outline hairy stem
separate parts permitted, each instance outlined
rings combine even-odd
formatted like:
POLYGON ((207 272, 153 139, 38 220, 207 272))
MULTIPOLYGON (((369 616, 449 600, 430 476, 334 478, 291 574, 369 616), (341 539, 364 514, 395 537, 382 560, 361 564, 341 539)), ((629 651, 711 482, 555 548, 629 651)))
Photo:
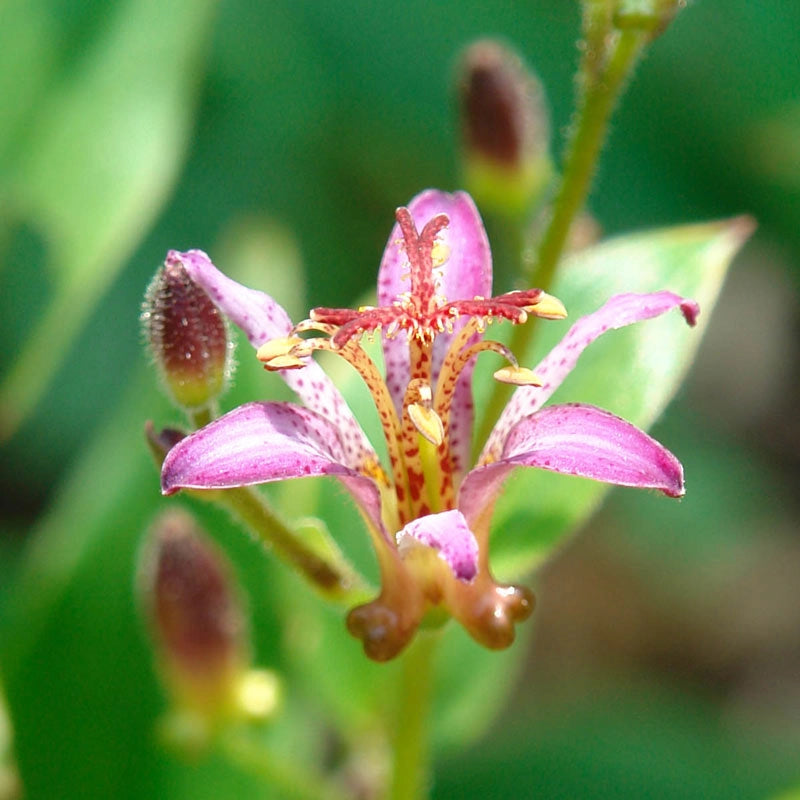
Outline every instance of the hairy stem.
POLYGON ((554 204, 552 217, 538 249, 534 274, 534 284, 546 290, 551 284, 575 217, 584 205, 595 170, 599 153, 606 136, 609 119, 618 98, 639 57, 644 46, 650 38, 648 32, 637 30, 626 30, 616 36, 608 57, 607 65, 601 76, 593 80, 588 80, 576 127, 569 146, 564 175, 554 204))
MULTIPOLYGON (((582 90, 571 138, 568 145, 564 173, 555 198, 551 217, 539 245, 534 264, 532 284, 547 291, 552 285, 573 222, 585 203, 614 106, 650 36, 647 32, 639 30, 625 30, 614 35, 602 69, 598 72, 595 62, 599 54, 595 53, 593 59, 584 58, 579 83, 582 90)), ((480 447, 486 440, 510 396, 512 387, 497 382, 486 405, 476 440, 476 446, 480 447)), ((521 359, 529 357, 532 339, 539 320, 533 316, 526 325, 515 328, 510 345, 513 352, 521 359)))
POLYGON ((274 549, 277 554, 294 568, 327 598, 348 606, 363 602, 369 595, 360 577, 348 565, 335 563, 308 545, 275 513, 261 493, 253 487, 240 487, 220 491, 212 490, 214 502, 228 510, 264 544, 274 549))

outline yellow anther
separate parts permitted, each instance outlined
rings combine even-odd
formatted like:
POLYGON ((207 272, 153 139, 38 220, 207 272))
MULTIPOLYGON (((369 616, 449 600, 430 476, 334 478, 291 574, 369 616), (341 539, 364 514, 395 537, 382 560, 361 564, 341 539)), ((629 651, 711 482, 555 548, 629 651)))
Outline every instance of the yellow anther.
POLYGON ((508 366, 497 370, 492 376, 497 380, 503 383, 520 386, 543 386, 543 379, 535 374, 532 370, 524 367, 514 366, 508 366))
POLYGON ((307 363, 293 355, 278 355, 268 361, 264 365, 265 369, 271 371, 283 369, 292 369, 305 367, 307 363))
POLYGON ((302 338, 295 336, 273 339, 266 342, 259 347, 256 354, 258 359, 263 362, 270 362, 279 357, 288 356, 294 347, 303 342, 302 338))
POLYGON ((437 413, 431 408, 419 403, 412 403, 407 406, 407 410, 410 418, 415 427, 420 434, 433 445, 438 446, 441 444, 444 438, 444 427, 441 419, 437 413))
POLYGON ((435 268, 442 266, 448 259, 450 254, 450 249, 444 242, 436 241, 431 250, 431 254, 432 266, 435 268))
POLYGON ((562 302, 555 297, 546 293, 542 292, 536 303, 526 307, 526 310, 540 317, 548 319, 562 319, 567 316, 567 312, 562 302))

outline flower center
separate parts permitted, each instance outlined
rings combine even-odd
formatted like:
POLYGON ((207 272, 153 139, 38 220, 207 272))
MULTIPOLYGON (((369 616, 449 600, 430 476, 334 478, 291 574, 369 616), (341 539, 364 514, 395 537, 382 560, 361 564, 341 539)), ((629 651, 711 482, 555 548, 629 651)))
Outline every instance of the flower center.
POLYGON ((562 319, 566 312, 559 301, 538 289, 512 292, 490 298, 448 299, 440 293, 441 276, 451 255, 440 234, 450 222, 445 214, 434 215, 419 232, 407 207, 397 209, 396 217, 403 239, 398 243, 405 251, 411 288, 388 305, 355 309, 318 307, 311 310, 309 319, 296 326, 293 336, 265 343, 257 353, 268 370, 302 368, 314 350, 327 350, 341 356, 361 375, 374 400, 386 441, 391 467, 391 482, 396 502, 396 531, 411 520, 435 511, 455 508, 455 467, 449 439, 452 406, 460 375, 479 353, 488 350, 503 356, 510 364, 494 373, 497 380, 518 385, 540 383, 531 371, 520 367, 512 353, 501 343, 480 338, 487 324, 496 319, 506 319, 515 324, 523 324, 530 313, 547 318, 562 319), (360 343, 362 336, 379 331, 389 340, 404 332, 408 342, 409 369, 400 415, 396 410, 387 383, 360 343), (445 333, 450 340, 438 373, 434 375, 433 352, 435 339, 445 333), (303 339, 298 334, 313 331, 324 335, 303 339))

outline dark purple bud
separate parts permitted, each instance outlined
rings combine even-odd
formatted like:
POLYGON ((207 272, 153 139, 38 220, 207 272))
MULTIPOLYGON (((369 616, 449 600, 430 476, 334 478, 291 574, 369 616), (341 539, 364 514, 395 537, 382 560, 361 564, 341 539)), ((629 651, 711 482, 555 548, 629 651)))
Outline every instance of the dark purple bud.
POLYGON ((480 40, 467 49, 461 61, 458 78, 458 94, 467 183, 478 202, 501 203, 508 207, 527 206, 549 181, 552 171, 549 153, 550 125, 541 84, 512 50, 495 40, 480 40))
POLYGON ((232 359, 232 344, 225 319, 202 288, 190 279, 177 252, 171 250, 164 264, 157 272, 147 290, 141 315, 143 329, 149 346, 169 393, 180 407, 190 409, 204 408, 225 390, 230 375, 232 359))
POLYGON ((204 709, 219 709, 234 704, 241 678, 249 663, 246 624, 233 575, 225 556, 201 531, 188 513, 175 509, 163 513, 154 524, 142 557, 140 580, 141 597, 167 683, 183 704, 204 709))

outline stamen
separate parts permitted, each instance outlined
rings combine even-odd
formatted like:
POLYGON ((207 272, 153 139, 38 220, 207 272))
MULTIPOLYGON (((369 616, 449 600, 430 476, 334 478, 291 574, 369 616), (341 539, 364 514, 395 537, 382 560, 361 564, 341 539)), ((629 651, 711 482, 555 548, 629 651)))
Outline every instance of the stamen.
POLYGON ((423 437, 437 448, 442 442, 444 437, 444 430, 441 418, 431 407, 433 394, 429 384, 419 380, 411 382, 406 394, 406 408, 410 418, 415 427, 423 437))
POLYGON ((444 437, 444 427, 441 419, 437 413, 431 408, 418 403, 411 403, 407 408, 408 414, 415 427, 426 440, 437 447, 442 444, 444 437))
POLYGON ((519 386, 542 386, 544 381, 531 370, 528 368, 516 366, 500 368, 492 374, 498 382, 519 386))
POLYGON ((401 524, 405 524, 410 518, 409 495, 403 453, 401 447, 402 427, 387 387, 374 362, 358 343, 348 340, 341 346, 337 346, 333 339, 337 332, 337 326, 309 318, 295 326, 295 332, 317 331, 327 336, 305 339, 295 336, 282 340, 275 340, 274 347, 270 341, 262 348, 267 356, 272 356, 265 367, 269 369, 285 368, 297 365, 304 367, 306 359, 315 351, 322 350, 335 353, 343 358, 358 372, 371 394, 385 438, 391 467, 401 524))
POLYGON ((270 359, 264 364, 264 368, 270 371, 275 371, 283 369, 296 369, 306 367, 306 362, 301 359, 288 354, 286 355, 279 355, 270 359))
MULTIPOLYGON (((423 491, 427 484, 421 457, 421 444, 431 440, 424 434, 425 428, 434 439, 438 437, 437 421, 423 410, 419 414, 417 408, 412 411, 411 407, 429 408, 432 394, 428 377, 429 369, 420 368, 419 372, 426 374, 425 378, 416 377, 411 379, 406 390, 402 406, 409 411, 402 416, 402 449, 408 484, 412 518, 416 518, 428 513, 431 509, 423 495, 423 491), (422 443, 419 436, 423 437, 422 443)), ((427 361, 429 366, 430 347, 428 347, 427 361)), ((414 359, 412 354, 412 376, 415 371, 413 367, 414 359)), ((413 339, 412 348, 414 343, 420 343, 413 339)))
POLYGON ((273 339, 266 342, 258 348, 256 356, 261 362, 269 362, 277 357, 288 355, 292 349, 303 341, 299 336, 290 336, 288 337, 273 339))
POLYGON ((531 305, 526 307, 526 310, 541 318, 558 320, 563 319, 567 316, 567 312, 562 302, 555 297, 542 291, 536 302, 531 305))

